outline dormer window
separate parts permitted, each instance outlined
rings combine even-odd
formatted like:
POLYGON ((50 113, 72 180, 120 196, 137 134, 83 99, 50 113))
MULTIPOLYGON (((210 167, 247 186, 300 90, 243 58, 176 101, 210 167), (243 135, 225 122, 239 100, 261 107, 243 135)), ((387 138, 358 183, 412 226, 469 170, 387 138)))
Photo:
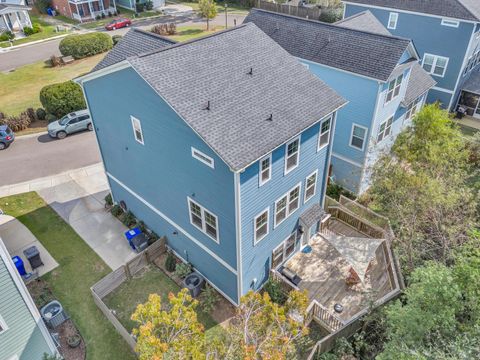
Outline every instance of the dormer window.
POLYGON ((394 99, 399 95, 403 79, 403 74, 401 74, 395 79, 389 82, 388 87, 385 104, 386 103, 388 103, 394 99))

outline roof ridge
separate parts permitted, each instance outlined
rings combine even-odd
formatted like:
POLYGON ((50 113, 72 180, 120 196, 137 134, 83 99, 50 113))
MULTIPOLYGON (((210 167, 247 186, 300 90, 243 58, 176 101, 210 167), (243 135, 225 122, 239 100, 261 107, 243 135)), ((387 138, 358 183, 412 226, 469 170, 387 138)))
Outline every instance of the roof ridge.
POLYGON ((478 20, 480 20, 480 18, 475 14, 466 6, 463 4, 461 0, 456 0, 456 2, 468 12, 475 18, 478 20))
POLYGON ((133 27, 133 28, 129 29, 140 33, 146 35, 156 38, 175 44, 178 42, 173 40, 165 36, 160 35, 150 31, 148 31, 133 27))
POLYGON ((246 27, 249 24, 241 24, 241 25, 227 29, 222 30, 209 35, 188 40, 189 41, 181 42, 177 42, 170 46, 150 51, 145 53, 139 54, 134 57, 139 58, 140 58, 148 56, 171 49, 176 48, 196 42, 197 42, 211 38, 217 36, 222 35, 228 32, 229 32, 246 27))
POLYGON ((359 33, 363 33, 380 37, 398 40, 406 41, 411 42, 411 40, 407 38, 391 35, 385 35, 371 32, 367 31, 348 28, 338 26, 335 24, 327 23, 316 20, 304 18, 292 15, 274 12, 262 9, 256 8, 252 8, 251 11, 258 11, 276 15, 281 16, 288 17, 302 21, 314 23, 323 26, 337 29, 341 29, 347 31, 355 32, 359 33))
POLYGON ((346 18, 344 18, 336 22, 332 23, 333 25, 337 25, 345 22, 345 21, 353 19, 365 14, 370 13, 368 12, 372 13, 368 10, 364 10, 364 11, 358 13, 346 18))

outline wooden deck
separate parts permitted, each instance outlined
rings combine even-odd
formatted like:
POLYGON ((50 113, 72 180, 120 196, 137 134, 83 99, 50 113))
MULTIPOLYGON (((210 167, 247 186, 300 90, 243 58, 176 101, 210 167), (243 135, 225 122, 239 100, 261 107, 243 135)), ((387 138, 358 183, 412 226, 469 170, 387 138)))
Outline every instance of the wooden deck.
POLYGON ((301 290, 307 289, 311 300, 316 300, 334 315, 333 307, 337 302, 345 308, 341 314, 335 314, 344 321, 348 321, 354 315, 366 307, 370 301, 379 299, 393 289, 391 284, 386 266, 387 263, 383 244, 378 246, 382 241, 368 238, 354 229, 340 222, 333 220, 329 226, 329 230, 325 236, 317 235, 311 242, 312 251, 308 254, 300 252, 293 256, 284 266, 292 270, 302 279, 298 286, 301 290), (358 251, 362 251, 370 241, 373 259, 368 269, 365 273, 364 281, 352 286, 347 286, 346 281, 352 263, 347 260, 352 257, 342 249, 343 254, 333 245, 334 241, 326 240, 331 236, 342 236, 338 234, 346 235, 342 238, 353 238, 353 252, 358 245, 358 251))

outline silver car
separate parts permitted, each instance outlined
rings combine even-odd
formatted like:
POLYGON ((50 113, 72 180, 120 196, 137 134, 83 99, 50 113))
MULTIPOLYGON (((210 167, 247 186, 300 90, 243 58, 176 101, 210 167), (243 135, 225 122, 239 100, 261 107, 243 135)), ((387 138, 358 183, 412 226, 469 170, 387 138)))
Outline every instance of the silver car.
POLYGON ((93 131, 93 127, 90 115, 88 110, 81 110, 79 111, 73 112, 66 115, 61 119, 57 121, 52 122, 47 126, 48 133, 51 137, 55 137, 59 139, 64 139, 68 135, 77 132, 85 130, 93 131))

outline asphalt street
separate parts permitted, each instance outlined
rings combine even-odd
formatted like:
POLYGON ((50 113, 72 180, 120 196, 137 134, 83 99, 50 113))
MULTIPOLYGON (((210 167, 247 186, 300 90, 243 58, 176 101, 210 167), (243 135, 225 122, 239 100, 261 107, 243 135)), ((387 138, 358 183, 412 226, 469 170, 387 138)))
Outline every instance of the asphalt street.
POLYGON ((51 139, 47 134, 38 135, 33 137, 18 137, 7 149, 0 151, 0 186, 14 184, 56 174, 101 162, 101 159, 94 133, 87 131, 71 135, 62 140, 51 139))

